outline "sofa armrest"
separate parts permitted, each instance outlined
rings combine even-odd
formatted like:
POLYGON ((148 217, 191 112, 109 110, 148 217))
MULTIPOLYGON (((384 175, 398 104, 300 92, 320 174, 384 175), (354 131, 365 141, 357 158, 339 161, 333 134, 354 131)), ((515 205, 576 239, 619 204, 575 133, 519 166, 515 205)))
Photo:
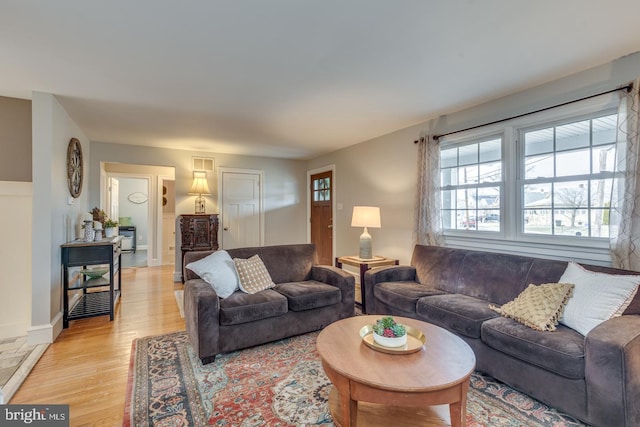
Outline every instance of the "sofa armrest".
POLYGON ((585 377, 587 388, 588 408, 589 414, 593 414, 594 418, 590 420, 594 425, 640 426, 640 407, 636 401, 640 393, 640 315, 624 315, 604 322, 596 327, 587 335, 585 343, 585 377), (611 419, 617 416, 624 417, 624 419, 611 419))
POLYGON ((360 285, 364 287, 364 291, 367 297, 365 302, 366 306, 364 308, 366 313, 376 313, 375 308, 374 288, 377 283, 388 282, 416 281, 416 269, 411 266, 387 266, 366 271, 364 278, 365 283, 360 285))
POLYGON ((339 288, 342 294, 341 313, 340 318, 350 317, 354 315, 355 303, 355 278, 350 274, 336 267, 325 265, 314 265, 311 269, 310 279, 320 282, 335 286, 339 288))
POLYGON ((204 364, 213 360, 218 352, 219 322, 219 315, 220 307, 218 295, 210 285, 201 279, 192 279, 185 282, 184 295, 184 311, 186 328, 191 344, 204 364))
POLYGON ((365 274, 365 282, 369 282, 373 284, 385 282, 416 281, 416 269, 411 266, 388 266, 369 270, 365 274))

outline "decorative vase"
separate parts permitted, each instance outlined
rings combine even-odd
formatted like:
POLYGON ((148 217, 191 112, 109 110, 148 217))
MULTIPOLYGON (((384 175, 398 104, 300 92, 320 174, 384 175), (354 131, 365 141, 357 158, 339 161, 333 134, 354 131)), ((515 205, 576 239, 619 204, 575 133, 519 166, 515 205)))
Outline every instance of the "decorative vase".
POLYGON ((95 236, 95 234, 93 226, 93 220, 89 221, 84 221, 84 240, 88 242, 93 241, 95 236))
POLYGON ((94 240, 97 241, 102 240, 102 230, 95 230, 94 240))
POLYGON ((114 227, 108 227, 104 229, 105 233, 105 237, 109 238, 114 237, 116 233, 115 232, 116 228, 114 227))
POLYGON ((407 344, 407 334, 399 337, 387 337, 379 335, 374 332, 373 335, 375 342, 380 345, 386 347, 399 347, 403 346, 407 344))

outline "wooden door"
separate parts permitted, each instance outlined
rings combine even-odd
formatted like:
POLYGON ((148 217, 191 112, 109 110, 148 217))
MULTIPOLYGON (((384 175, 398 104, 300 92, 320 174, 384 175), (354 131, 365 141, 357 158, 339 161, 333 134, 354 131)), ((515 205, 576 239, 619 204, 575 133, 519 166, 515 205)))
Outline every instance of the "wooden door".
POLYGON ((311 175, 310 183, 311 187, 310 191, 311 219, 311 242, 315 244, 318 252, 319 263, 325 265, 332 265, 333 254, 332 249, 333 224, 332 219, 333 188, 332 171, 327 171, 311 175))
POLYGON ((221 208, 222 218, 222 249, 230 249, 244 247, 262 246, 263 237, 262 222, 261 218, 262 214, 261 175, 256 172, 239 173, 222 171, 222 204, 221 208))

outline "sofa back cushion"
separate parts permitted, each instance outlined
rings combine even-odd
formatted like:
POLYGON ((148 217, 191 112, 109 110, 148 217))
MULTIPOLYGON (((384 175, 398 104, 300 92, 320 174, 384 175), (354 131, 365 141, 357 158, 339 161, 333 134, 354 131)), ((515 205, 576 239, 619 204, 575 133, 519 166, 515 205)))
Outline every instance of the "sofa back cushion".
POLYGON ((470 251, 434 246, 416 245, 413 252, 411 264, 416 270, 416 281, 422 284, 431 286, 449 293, 455 293, 462 263, 466 255, 470 251))
POLYGON ((534 258, 469 250, 422 245, 415 245, 411 265, 416 268, 416 280, 422 284, 429 285, 447 292, 463 294, 501 305, 514 299, 531 283, 538 284, 557 281, 566 267, 566 262, 541 260, 534 258))
POLYGON ((533 262, 533 258, 511 255, 485 252, 469 251, 465 257, 461 269, 456 292, 501 305, 515 299, 528 285, 527 280, 528 274, 533 262))
POLYGON ((317 264, 317 254, 315 244, 293 244, 291 245, 282 245, 229 249, 227 250, 232 258, 240 258, 247 259, 255 255, 259 255, 267 269, 274 283, 296 282, 309 280, 311 273, 311 267, 317 264))

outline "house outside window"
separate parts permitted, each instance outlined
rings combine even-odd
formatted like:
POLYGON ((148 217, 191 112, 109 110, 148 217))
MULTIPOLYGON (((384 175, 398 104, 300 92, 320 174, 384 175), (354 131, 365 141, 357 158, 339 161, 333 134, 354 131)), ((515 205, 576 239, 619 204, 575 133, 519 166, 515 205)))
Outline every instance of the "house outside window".
POLYGON ((493 136, 491 137, 442 148, 440 161, 441 169, 441 199, 442 213, 445 229, 455 230, 500 232, 500 204, 502 189, 502 136, 493 136))
POLYGON ((493 241, 511 241, 520 252, 529 245, 556 245, 606 248, 609 240, 609 208, 614 175, 617 117, 617 96, 605 95, 594 99, 571 104, 465 132, 440 138, 441 209, 445 238, 451 238, 455 245, 480 247, 484 244, 491 246, 493 241))
POLYGON ((614 170, 617 114, 605 113, 582 119, 556 125, 520 130, 523 155, 520 177, 522 183, 520 189, 524 203, 522 214, 524 233, 603 238, 609 238, 609 210, 614 170))

